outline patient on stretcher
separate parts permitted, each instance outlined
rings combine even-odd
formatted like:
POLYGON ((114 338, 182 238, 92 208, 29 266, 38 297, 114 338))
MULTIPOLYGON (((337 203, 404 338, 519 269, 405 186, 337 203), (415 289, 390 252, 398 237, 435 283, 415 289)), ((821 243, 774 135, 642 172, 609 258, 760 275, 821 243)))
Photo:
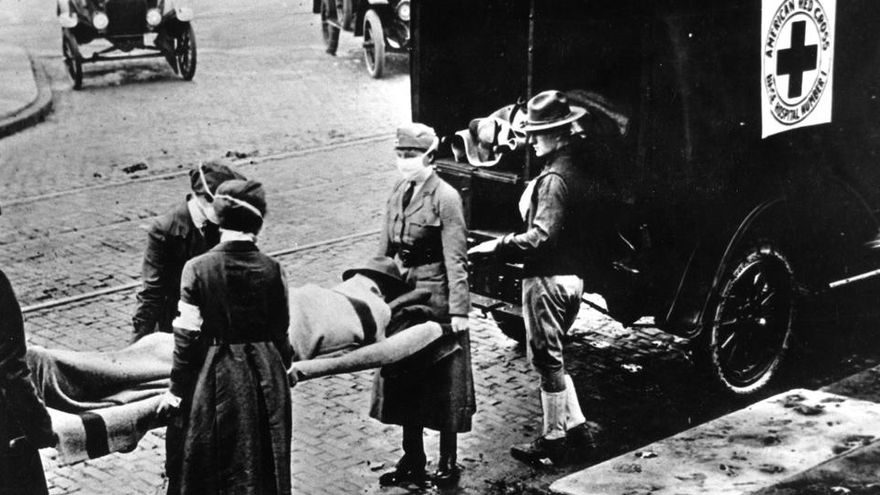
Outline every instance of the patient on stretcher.
MULTIPOLYGON (((390 365, 417 353, 417 360, 435 361, 455 351, 451 340, 440 338, 450 332, 449 326, 434 322, 427 303, 430 293, 408 287, 393 261, 388 258, 375 258, 362 266, 344 272, 342 282, 329 289, 310 285, 289 290, 290 326, 289 335, 294 351, 294 363, 289 371, 291 383, 316 377, 390 365)), ((27 359, 36 388, 48 407, 60 440, 58 448, 62 465, 133 448, 146 431, 162 425, 154 410, 161 395, 167 388, 173 360, 174 339, 172 334, 156 332, 123 349, 105 352, 87 352, 51 349, 33 346, 28 349, 27 359)))

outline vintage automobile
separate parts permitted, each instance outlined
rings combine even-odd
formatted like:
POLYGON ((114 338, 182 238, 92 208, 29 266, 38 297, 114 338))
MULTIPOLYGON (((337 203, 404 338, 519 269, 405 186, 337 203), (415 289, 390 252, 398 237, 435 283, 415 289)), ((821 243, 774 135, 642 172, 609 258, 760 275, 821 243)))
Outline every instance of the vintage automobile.
POLYGON ((321 15, 321 24, 322 34, 328 53, 335 54, 340 30, 353 31, 355 36, 363 36, 364 59, 367 71, 374 78, 381 78, 384 72, 386 51, 397 52, 406 52, 409 44, 410 36, 410 0, 313 0, 313 12, 321 15))
MULTIPOLYGON (((570 100, 589 109, 580 124, 588 166, 615 187, 589 199, 607 215, 584 210, 581 220, 593 226, 606 249, 593 252, 603 269, 585 280, 589 291, 604 295, 606 312, 626 325, 648 316, 658 328, 688 339, 716 383, 732 394, 749 395, 764 389, 778 373, 798 330, 867 315, 880 268, 877 208, 880 203, 880 33, 880 4, 867 0, 733 0, 726 2, 619 0, 452 0, 412 3, 411 94, 413 118, 451 137, 479 117, 506 115, 513 140, 489 142, 490 159, 441 151, 437 169, 462 194, 472 241, 477 242, 523 228, 516 205, 527 181, 539 173, 540 164, 516 134, 515 114, 532 94, 549 89, 567 90, 570 100)), ((509 335, 521 335, 519 264, 473 260, 471 281, 474 304, 492 313, 509 335)))
POLYGON ((62 28, 62 49, 65 65, 76 89, 81 89, 83 77, 83 64, 106 61, 165 57, 175 72, 185 80, 191 80, 195 74, 197 58, 196 42, 192 25, 193 11, 186 0, 58 0, 57 15, 62 28), (80 46, 100 39, 108 40, 110 46, 93 52, 90 57, 84 57, 80 46), (154 34, 153 43, 148 43, 149 36, 154 34))

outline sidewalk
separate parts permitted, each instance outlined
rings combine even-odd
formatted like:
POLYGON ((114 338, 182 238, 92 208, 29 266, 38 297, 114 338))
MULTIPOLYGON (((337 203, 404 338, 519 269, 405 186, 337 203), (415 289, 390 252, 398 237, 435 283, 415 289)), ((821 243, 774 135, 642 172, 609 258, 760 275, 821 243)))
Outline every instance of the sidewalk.
POLYGON ((562 478, 551 485, 553 493, 569 495, 590 495, 620 493, 766 495, 822 494, 826 493, 857 494, 880 493, 880 379, 880 366, 853 375, 817 391, 793 390, 766 399, 753 405, 562 478))
POLYGON ((51 109, 52 97, 47 77, 40 63, 32 60, 24 49, 16 46, 8 45, 0 45, 0 113, 0 139, 42 121, 51 109))

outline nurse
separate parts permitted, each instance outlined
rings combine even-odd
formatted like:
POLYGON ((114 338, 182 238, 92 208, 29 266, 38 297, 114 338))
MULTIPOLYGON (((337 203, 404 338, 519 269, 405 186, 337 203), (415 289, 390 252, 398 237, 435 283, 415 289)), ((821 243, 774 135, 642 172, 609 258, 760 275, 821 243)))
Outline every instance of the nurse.
MULTIPOLYGON (((371 416, 387 424, 403 426, 403 456, 392 471, 382 474, 379 481, 384 486, 412 483, 422 485, 431 481, 440 486, 454 485, 460 477, 460 468, 457 464, 457 433, 470 431, 475 405, 468 327, 470 304, 467 274, 466 229, 461 198, 455 189, 437 175, 432 164, 439 141, 433 129, 423 124, 410 123, 398 128, 395 148, 397 167, 402 177, 394 187, 388 200, 378 255, 393 257, 409 283, 416 288, 430 290, 429 312, 432 320, 450 324, 454 333, 432 346, 425 355, 430 366, 404 366, 378 372, 375 380, 371 416), (437 470, 430 479, 425 471, 426 460, 423 443, 423 428, 440 431, 440 456, 437 470)), ((410 363, 425 362, 421 358, 410 363)))

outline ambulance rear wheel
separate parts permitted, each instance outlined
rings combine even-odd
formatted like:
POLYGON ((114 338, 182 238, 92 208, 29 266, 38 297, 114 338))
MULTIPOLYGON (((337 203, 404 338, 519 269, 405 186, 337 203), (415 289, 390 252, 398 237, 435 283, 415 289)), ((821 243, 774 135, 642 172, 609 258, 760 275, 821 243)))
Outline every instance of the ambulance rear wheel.
POLYGON ((773 243, 762 241, 747 249, 739 260, 731 266, 721 282, 714 307, 702 338, 708 355, 704 360, 714 380, 725 392, 739 396, 752 395, 766 388, 779 371, 787 354, 792 338, 796 298, 794 270, 786 257, 773 243))

